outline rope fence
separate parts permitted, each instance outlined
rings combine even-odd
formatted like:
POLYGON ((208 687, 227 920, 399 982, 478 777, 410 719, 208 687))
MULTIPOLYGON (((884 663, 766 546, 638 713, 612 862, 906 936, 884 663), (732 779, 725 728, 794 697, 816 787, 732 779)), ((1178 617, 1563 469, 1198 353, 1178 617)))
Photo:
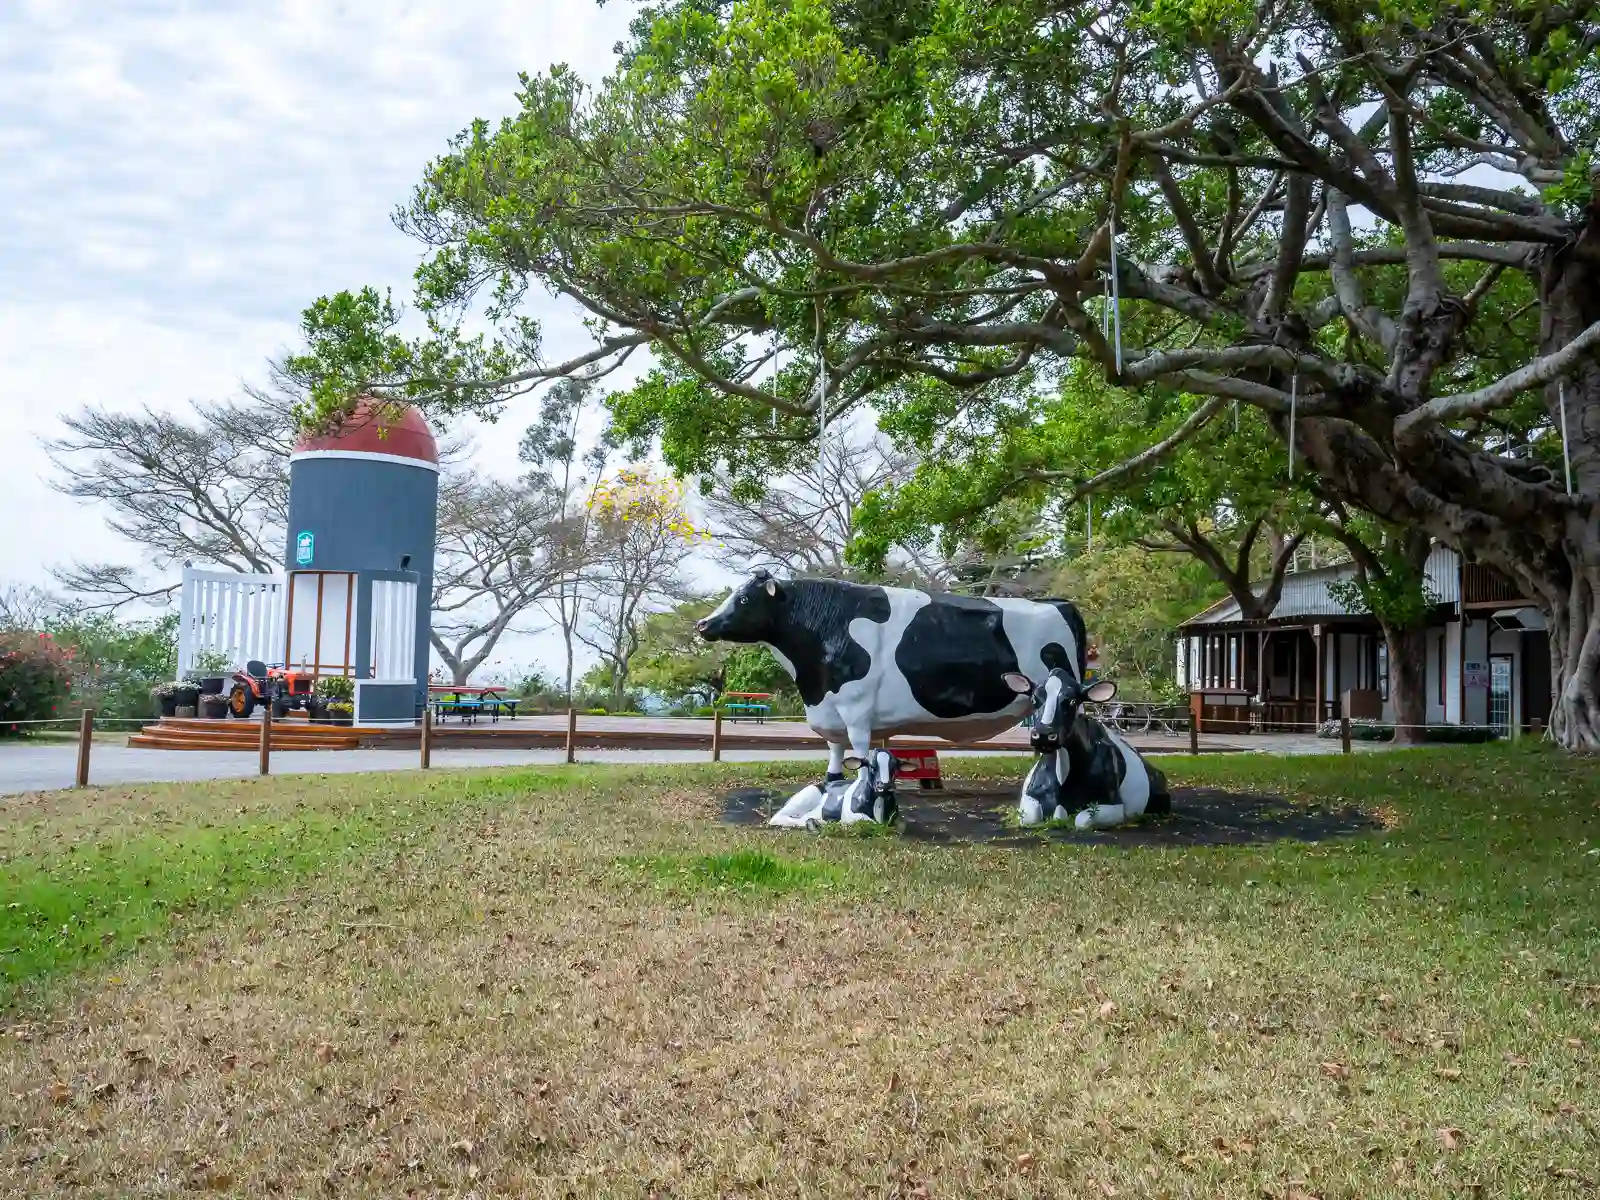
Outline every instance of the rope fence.
MULTIPOLYGON (((1421 734, 1405 742, 1474 743, 1548 735, 1537 721, 1526 729, 1506 723, 1405 723, 1344 716, 1323 722, 1209 719, 1198 720, 1176 706, 1151 705, 1133 712, 1126 706, 1103 706, 1089 714, 1128 739, 1136 750, 1153 754, 1271 751, 1273 735, 1315 735, 1351 755, 1357 742, 1378 744, 1395 741, 1398 732, 1421 734)), ((149 725, 150 719, 100 717, 90 709, 77 716, 0 722, 0 733, 43 732, 76 732, 75 787, 89 787, 95 733, 149 725)), ((684 729, 675 736, 692 741, 703 736, 712 762, 722 762, 729 749, 784 753, 808 758, 821 752, 820 742, 796 739, 792 747, 740 744, 739 733, 754 734, 760 724, 798 724, 806 719, 799 716, 738 717, 737 723, 718 709, 704 734, 684 729)), ((585 735, 624 740, 629 732, 612 718, 604 728, 583 730, 578 710, 569 710, 565 715, 565 762, 576 764, 578 743, 585 735)), ((429 770, 440 730, 428 711, 418 728, 419 769, 429 770)), ((942 753, 1030 754, 1028 743, 977 743, 937 748, 942 753)), ((259 775, 270 775, 274 722, 266 709, 257 723, 259 775)), ((652 750, 643 729, 638 746, 599 746, 603 750, 652 750)), ((547 739, 560 735, 546 728, 529 731, 547 739)), ((214 753, 250 753, 236 745, 214 753)), ((291 740, 289 749, 306 749, 291 740)))

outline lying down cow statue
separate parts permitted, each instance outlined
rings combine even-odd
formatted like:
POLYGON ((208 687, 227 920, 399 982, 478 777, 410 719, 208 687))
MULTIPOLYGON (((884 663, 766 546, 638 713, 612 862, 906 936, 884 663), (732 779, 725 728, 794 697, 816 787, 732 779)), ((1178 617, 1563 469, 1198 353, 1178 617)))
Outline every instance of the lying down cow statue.
POLYGON ((696 625, 705 640, 765 644, 796 682, 810 727, 830 745, 826 779, 794 796, 791 803, 808 812, 821 799, 820 812, 828 812, 837 798, 841 823, 875 819, 872 747, 895 735, 914 734, 960 741, 982 740, 1014 726, 1031 706, 1031 698, 1007 686, 1007 673, 1041 679, 1056 669, 1081 679, 1087 665, 1084 621, 1073 604, 1063 600, 981 599, 824 579, 779 580, 763 569, 735 589, 722 605, 696 625), (861 763, 855 785, 846 787, 846 753, 861 763))
POLYGON ((1037 686, 1025 673, 1008 674, 1005 681, 1017 694, 1029 696, 1035 712, 1031 743, 1038 757, 1023 785, 1019 806, 1021 824, 1032 825, 1072 817, 1076 829, 1111 828, 1143 815, 1171 812, 1171 799, 1164 777, 1120 736, 1080 710, 1084 700, 1103 704, 1114 697, 1117 685, 1107 680, 1084 685, 1073 672, 1053 668, 1037 686))

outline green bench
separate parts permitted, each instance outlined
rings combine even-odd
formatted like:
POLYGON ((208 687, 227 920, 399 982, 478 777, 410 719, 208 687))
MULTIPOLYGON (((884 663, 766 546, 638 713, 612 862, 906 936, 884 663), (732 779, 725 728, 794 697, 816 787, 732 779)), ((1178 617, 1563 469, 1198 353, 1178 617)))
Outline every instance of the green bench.
POLYGON ((758 723, 763 723, 765 718, 770 712, 770 705, 764 701, 771 700, 770 694, 760 693, 726 693, 722 703, 722 708, 729 716, 730 721, 737 722, 740 718, 753 719, 758 723))

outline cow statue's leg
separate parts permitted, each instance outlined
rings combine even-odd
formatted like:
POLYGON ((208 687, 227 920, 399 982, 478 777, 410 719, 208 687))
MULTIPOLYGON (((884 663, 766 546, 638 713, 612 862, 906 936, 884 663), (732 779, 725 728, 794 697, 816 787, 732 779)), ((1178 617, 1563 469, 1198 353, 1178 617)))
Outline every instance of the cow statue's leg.
POLYGON ((1074 822, 1078 829, 1112 828, 1143 815, 1151 805, 1155 772, 1125 740, 1108 730, 1106 734, 1107 764, 1106 770, 1116 778, 1115 801, 1094 806, 1079 812, 1074 822))
POLYGON ((841 823, 847 825, 864 820, 872 820, 872 805, 874 797, 874 783, 873 762, 870 751, 871 729, 857 726, 847 729, 851 754, 861 762, 856 779, 850 783, 844 795, 842 810, 840 816, 841 823))
POLYGON ((1019 805, 1019 821, 1024 826, 1038 825, 1052 818, 1059 807, 1060 785, 1055 766, 1056 754, 1047 752, 1038 755, 1023 784, 1019 805))
POLYGON ((845 794, 849 785, 844 769, 845 745, 841 742, 829 743, 829 761, 827 773, 822 788, 825 798, 822 813, 822 821, 839 821, 843 810, 845 794))

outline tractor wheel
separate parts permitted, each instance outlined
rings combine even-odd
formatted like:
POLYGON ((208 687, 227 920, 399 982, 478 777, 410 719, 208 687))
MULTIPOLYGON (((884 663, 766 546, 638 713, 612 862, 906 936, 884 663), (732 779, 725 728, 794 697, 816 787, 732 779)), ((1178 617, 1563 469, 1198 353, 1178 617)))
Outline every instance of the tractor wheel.
POLYGON ((228 708, 229 714, 235 718, 246 719, 251 717, 256 706, 256 697, 246 685, 241 683, 235 683, 229 695, 228 708))

